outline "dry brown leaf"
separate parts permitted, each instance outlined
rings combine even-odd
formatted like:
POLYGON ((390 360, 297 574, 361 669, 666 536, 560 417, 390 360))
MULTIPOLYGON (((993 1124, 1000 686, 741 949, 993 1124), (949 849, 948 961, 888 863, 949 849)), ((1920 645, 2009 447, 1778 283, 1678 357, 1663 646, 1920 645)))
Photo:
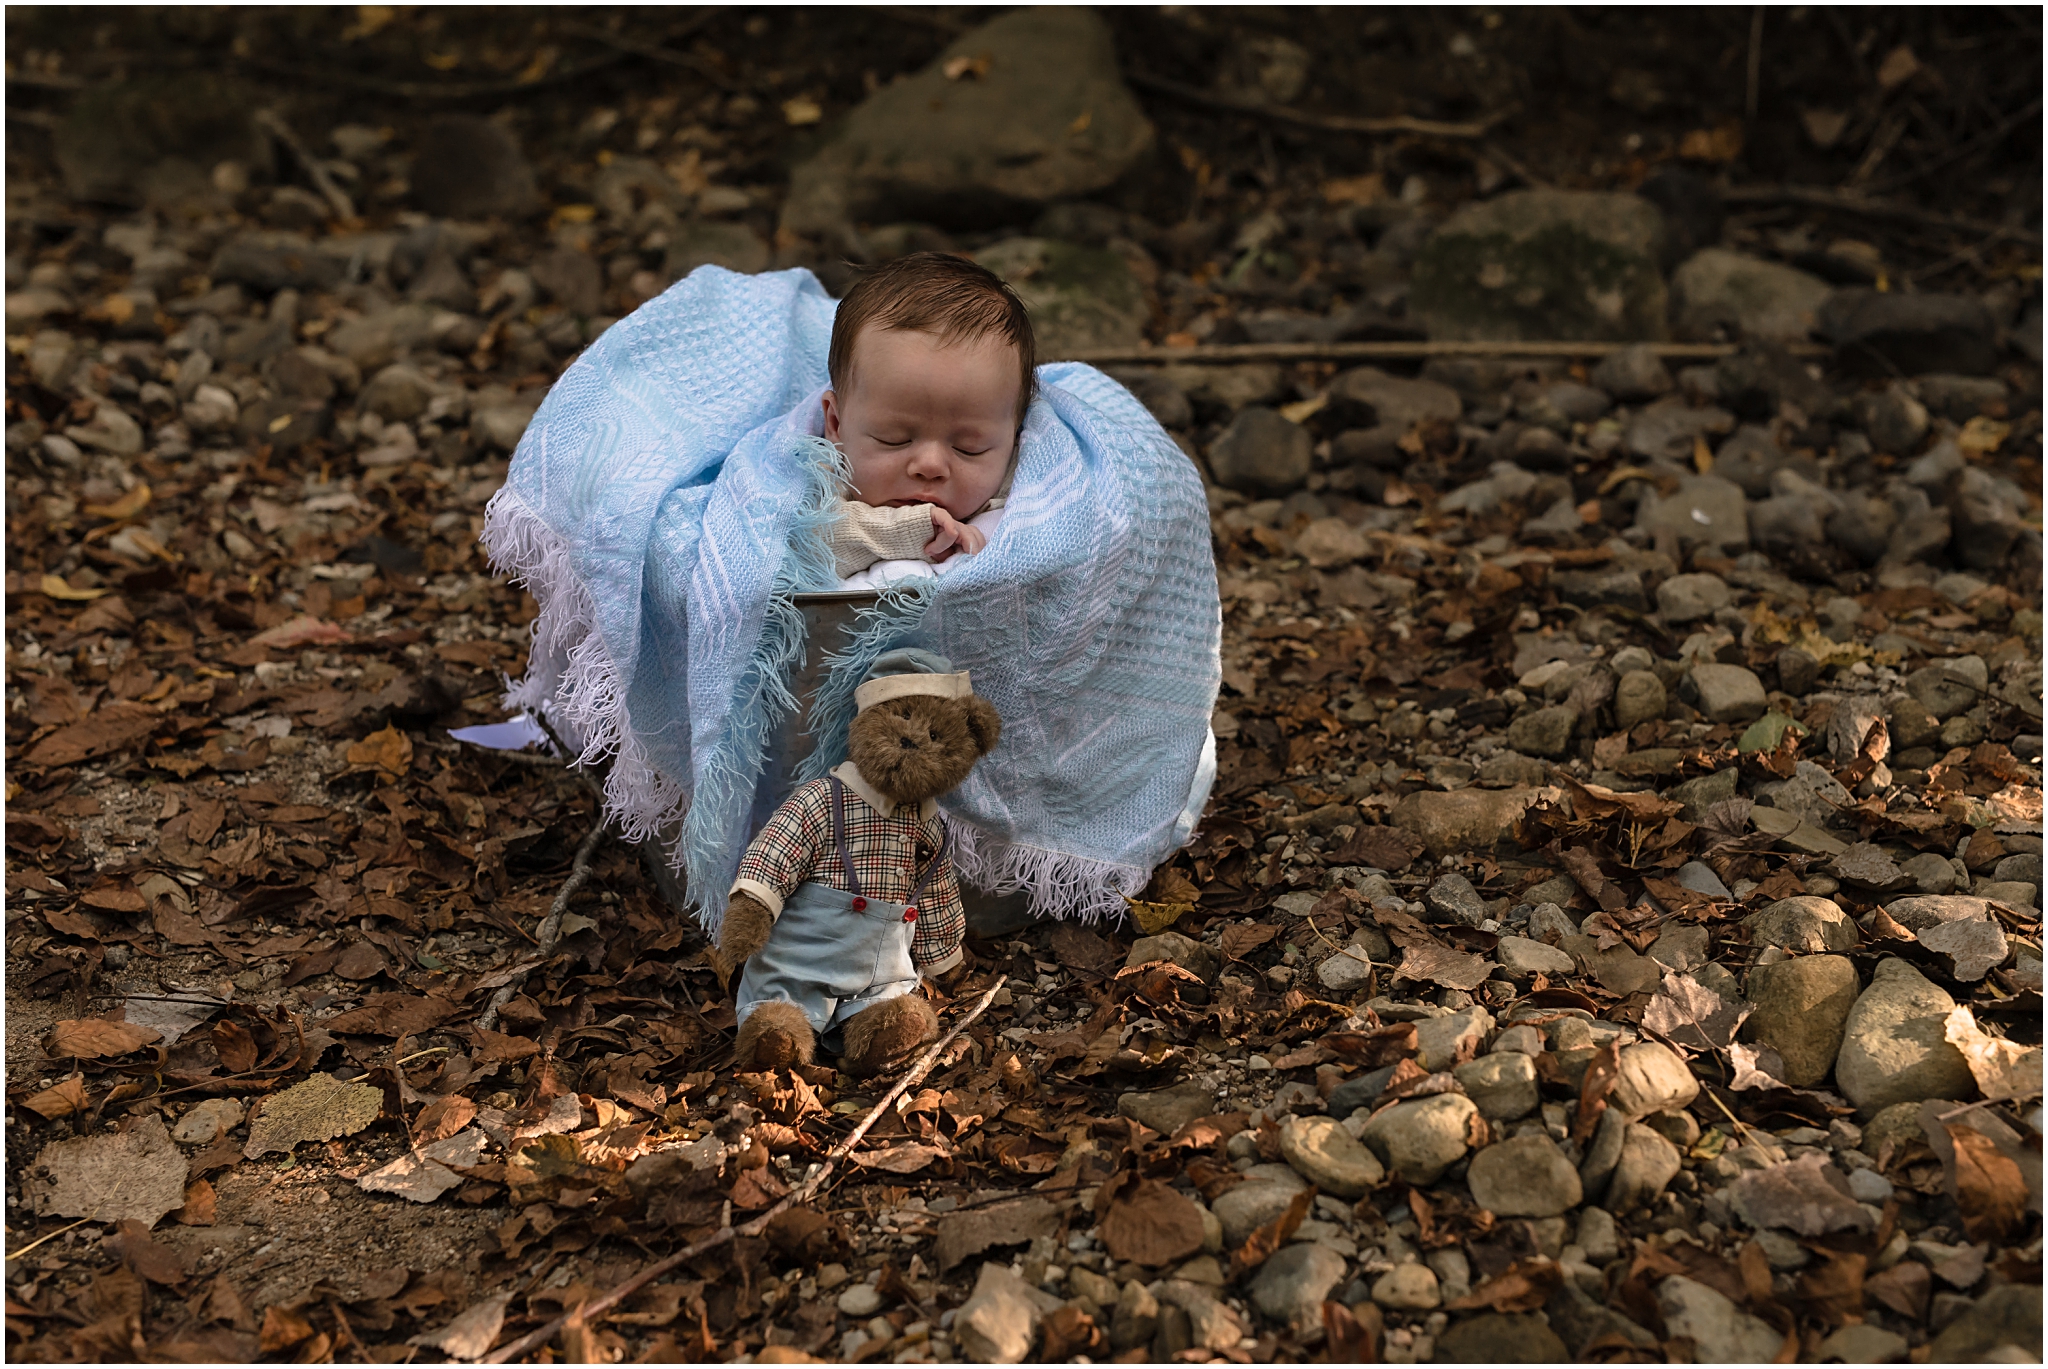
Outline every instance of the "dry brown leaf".
POLYGON ((934 1247, 934 1260, 941 1275, 964 1260, 995 1247, 1023 1244, 1038 1236, 1051 1234, 1059 1226, 1059 1206, 1045 1199, 1033 1197, 945 1215, 940 1221, 934 1247))
POLYGON ((189 1163, 170 1138, 161 1116, 151 1114, 135 1122, 126 1132, 107 1132, 48 1144, 36 1155, 36 1181, 29 1186, 38 1214, 80 1217, 107 1223, 133 1218, 149 1229, 165 1214, 184 1205, 189 1163))
POLYGON ((331 1033, 373 1035, 394 1037, 420 1034, 438 1025, 456 1012, 455 1006, 446 1000, 423 995, 385 993, 369 996, 361 1007, 325 1020, 319 1025, 331 1033))
POLYGON ((232 1021, 221 1021, 211 1029, 211 1038, 222 1066, 232 1074, 246 1073, 254 1069, 258 1059, 258 1048, 254 1038, 247 1029, 232 1021))
POLYGON ((338 625, 311 615, 301 614, 285 622, 253 636, 246 645, 253 647, 280 650, 290 650, 305 646, 343 644, 352 640, 350 634, 338 625))
POLYGON ((1588 1065, 1582 1080, 1580 1095, 1571 1136, 1582 1145, 1590 1142, 1601 1115, 1607 1107, 1607 1098, 1619 1077, 1619 1040, 1611 1040, 1599 1048, 1588 1065))
POLYGON ((1150 903, 1125 898, 1133 920, 1142 935, 1153 936, 1168 930, 1182 917, 1193 910, 1194 905, 1190 903, 1150 903))
POLYGON ((1184 1196, 1157 1180, 1147 1178, 1113 1200, 1100 1223, 1101 1240, 1114 1258, 1156 1268, 1192 1256, 1202 1248, 1203 1224, 1197 1208, 1184 1196))
POLYGON ((1301 1225, 1312 1205, 1318 1190, 1313 1185, 1294 1194, 1287 1209, 1276 1218, 1255 1230, 1231 1256, 1232 1277, 1239 1277, 1262 1264, 1288 1242, 1301 1225))
POLYGON ((1435 946, 1411 946, 1404 948, 1403 961, 1396 971, 1395 978, 1436 984, 1442 987, 1471 991, 1490 978, 1494 968, 1493 964, 1481 956, 1468 954, 1439 945, 1435 946))
POLYGON ((411 738, 394 726, 387 727, 346 748, 346 759, 350 766, 377 769, 395 778, 403 777, 411 767, 414 749, 411 738))
MULTIPOLYGON (((28 768, 56 768, 74 765, 88 759, 137 746, 151 736, 165 719, 151 706, 122 700, 102 705, 87 718, 51 733, 31 747, 21 763, 28 768)), ((10 812, 10 842, 14 817, 10 812)))
POLYGON ((113 592, 106 588, 74 588, 61 576, 47 573, 41 576, 39 587, 42 593, 60 601, 89 602, 113 592))
POLYGON ((311 1338, 314 1334, 314 1329, 308 1320, 295 1309, 274 1303, 266 1307, 259 1341, 261 1350, 265 1355, 282 1351, 311 1338))
POLYGON ((184 1204, 176 1214, 176 1219, 180 1224, 190 1226, 210 1226, 216 1223, 217 1194, 210 1182, 202 1178, 193 1181, 187 1187, 184 1204))
POLYGON ((1680 1046, 1699 1051, 1728 1048, 1751 1009, 1746 1005, 1738 1006, 1698 982, 1691 975, 1673 971, 1665 976, 1661 987, 1644 1010, 1642 1025, 1680 1046))
POLYGON ((459 1094, 451 1094, 425 1107, 414 1120, 413 1132, 416 1143, 424 1145, 453 1135, 469 1124, 477 1114, 477 1106, 471 1099, 459 1094))
POLYGON ((1219 944, 1225 956, 1231 959, 1240 959, 1279 935, 1279 929, 1269 923, 1234 924, 1223 931, 1219 944))
POLYGON ((151 1237, 148 1226, 134 1219, 124 1219, 116 1224, 115 1241, 124 1264, 142 1278, 152 1283, 169 1286, 182 1283, 186 1273, 176 1251, 151 1237))
POLYGON ((2000 1242, 2024 1228, 2029 1189, 2017 1164, 2001 1153, 1993 1139, 1962 1123, 1948 1123, 1946 1129, 1954 1148, 1955 1187, 1965 1231, 1972 1241, 2000 1242))
POLYGON ((89 1107, 83 1074, 74 1074, 53 1086, 18 1100, 19 1104, 50 1120, 83 1112, 89 1107))
POLYGON ((382 1110, 383 1094, 380 1088, 360 1081, 344 1082, 318 1072, 306 1080, 269 1097, 249 1127, 249 1137, 242 1151, 245 1158, 257 1158, 272 1151, 289 1152, 303 1142, 328 1140, 357 1133, 374 1123, 382 1110))
POLYGON ((1383 1314, 1375 1304, 1365 1300, 1353 1308, 1333 1300, 1325 1300, 1321 1312, 1330 1363, 1378 1363, 1380 1340, 1384 1330, 1383 1314))
POLYGON ((1821 1154, 1816 1153, 1760 1170, 1745 1171, 1729 1186, 1729 1204, 1754 1228, 1781 1227, 1807 1237, 1819 1237, 1838 1230, 1869 1230, 1873 1225, 1869 1214, 1846 1192, 1829 1181, 1832 1168, 1821 1154))
POLYGON ((448 1191, 461 1185, 465 1179, 454 1168, 469 1168, 478 1164, 485 1139, 482 1130, 472 1128, 422 1147, 360 1177, 358 1186, 368 1192, 392 1193, 418 1203, 432 1202, 448 1191))
POLYGON ((1466 1294, 1443 1305, 1449 1310, 1470 1310, 1482 1308, 1501 1313, 1519 1313, 1533 1311, 1543 1306, 1562 1284, 1563 1267, 1547 1257, 1539 1257, 1518 1261, 1497 1276, 1487 1279, 1466 1294))
POLYGON ((158 1031, 128 1023, 112 1023, 101 1017, 84 1017, 55 1024, 43 1038, 43 1053, 59 1060, 100 1060, 107 1055, 126 1055, 163 1038, 158 1031))
POLYGON ((857 1166, 891 1173, 906 1174, 917 1172, 946 1157, 947 1152, 936 1146, 919 1143, 908 1143, 873 1152, 858 1152, 850 1157, 857 1166))
POLYGON ((407 1344, 442 1350, 451 1360, 477 1361, 490 1350, 502 1329, 507 1309, 513 1294, 505 1293, 487 1298, 473 1305, 439 1330, 421 1333, 408 1339, 407 1344))
POLYGON ((1945 1020, 1945 1039, 1962 1053, 1986 1099, 2029 1098, 2043 1093, 2043 1047, 2024 1047, 1981 1031, 1968 1007, 1956 1007, 1945 1020))

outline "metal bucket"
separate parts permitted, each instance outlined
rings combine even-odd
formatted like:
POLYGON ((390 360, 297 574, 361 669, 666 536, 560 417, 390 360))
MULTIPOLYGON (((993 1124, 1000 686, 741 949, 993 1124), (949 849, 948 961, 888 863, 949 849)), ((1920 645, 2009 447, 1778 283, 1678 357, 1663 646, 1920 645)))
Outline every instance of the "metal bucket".
MULTIPOLYGON (((841 647, 861 611, 876 604, 880 595, 874 590, 839 590, 796 594, 791 599, 805 619, 806 647, 802 663, 791 673, 790 688, 802 707, 783 719, 771 742, 749 822, 749 834, 757 833, 794 787, 794 775, 815 749, 816 738, 810 732, 810 711, 816 692, 826 675, 825 658, 841 647)), ((984 937, 1007 934, 1029 923, 1027 894, 990 895, 963 885, 962 892, 970 933, 984 937)), ((642 843, 643 855, 654 883, 670 905, 680 911, 688 903, 683 882, 671 860, 679 833, 671 830, 642 843)))

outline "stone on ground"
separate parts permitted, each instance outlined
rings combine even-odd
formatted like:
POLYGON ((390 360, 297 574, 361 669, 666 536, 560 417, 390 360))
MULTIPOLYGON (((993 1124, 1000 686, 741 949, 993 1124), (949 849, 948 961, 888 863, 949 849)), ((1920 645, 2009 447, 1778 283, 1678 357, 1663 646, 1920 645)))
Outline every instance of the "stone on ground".
POLYGON ((1835 1067, 1837 1087, 1866 1118, 1893 1104, 1932 1098, 1968 1099, 1977 1096, 1976 1082, 1963 1055, 1946 1038, 1945 1023, 1955 1001, 1903 959, 1891 958, 1879 962, 1870 982, 1849 1013, 1835 1067))
POLYGON ((972 213, 993 222, 1016 221, 1020 209, 1093 194, 1114 184, 1154 143, 1153 127, 1122 80, 1109 27, 1090 10, 1047 7, 1015 10, 961 35, 917 75, 885 85, 854 109, 831 141, 793 171, 781 226, 801 236, 832 236, 855 222, 934 221, 972 213), (949 79, 948 64, 987 56, 992 60, 976 79, 949 79))
POLYGON ((1434 339, 1567 338, 1577 340, 1658 340, 1666 334, 1666 289, 1657 264, 1663 222, 1654 206, 1630 194, 1525 189, 1462 207, 1434 231, 1416 261, 1409 309, 1434 339))
POLYGON ((1467 1179, 1475 1201, 1499 1217, 1549 1218, 1562 1215, 1582 1201, 1582 1184, 1576 1169, 1548 1135, 1527 1135, 1506 1140, 1480 1150, 1473 1156, 1467 1179))

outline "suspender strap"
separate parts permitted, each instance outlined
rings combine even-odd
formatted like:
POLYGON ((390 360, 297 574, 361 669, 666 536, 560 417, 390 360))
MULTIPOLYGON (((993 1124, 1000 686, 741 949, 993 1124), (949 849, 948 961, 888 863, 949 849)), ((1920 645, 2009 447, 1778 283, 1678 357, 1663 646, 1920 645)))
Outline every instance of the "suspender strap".
POLYGON ((838 857, 853 896, 860 898, 863 894, 858 875, 848 849, 845 826, 845 785, 836 777, 829 777, 833 798, 833 837, 838 857))
MULTIPOLYGON (((847 844, 845 814, 845 785, 835 776, 828 776, 833 797, 832 818, 834 844, 852 896, 863 897, 863 891, 847 844)), ((917 880, 906 902, 913 906, 924 891, 940 864, 949 854, 953 841, 950 825, 941 817, 940 822, 944 833, 940 849, 917 880)))

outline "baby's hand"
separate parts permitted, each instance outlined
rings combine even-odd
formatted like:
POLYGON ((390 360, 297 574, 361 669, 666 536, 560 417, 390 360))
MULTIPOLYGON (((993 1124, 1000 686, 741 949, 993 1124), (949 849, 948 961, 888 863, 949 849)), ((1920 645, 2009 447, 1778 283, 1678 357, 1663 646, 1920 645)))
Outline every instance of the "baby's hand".
POLYGON ((944 561, 956 551, 967 554, 977 554, 986 544, 986 536, 981 530, 958 520, 937 505, 930 505, 934 536, 924 549, 926 559, 933 562, 944 561))

